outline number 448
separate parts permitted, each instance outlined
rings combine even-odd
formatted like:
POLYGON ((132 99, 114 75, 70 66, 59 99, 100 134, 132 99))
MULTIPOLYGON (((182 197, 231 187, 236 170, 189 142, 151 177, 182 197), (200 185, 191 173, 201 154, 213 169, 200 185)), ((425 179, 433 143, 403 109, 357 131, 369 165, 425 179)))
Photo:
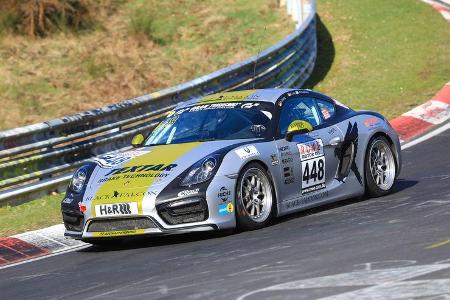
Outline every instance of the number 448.
POLYGON ((315 159, 307 162, 307 163, 303 165, 304 167, 302 178, 303 182, 306 182, 307 185, 311 179, 314 182, 318 181, 322 181, 324 177, 324 160, 320 158, 321 159, 315 159))

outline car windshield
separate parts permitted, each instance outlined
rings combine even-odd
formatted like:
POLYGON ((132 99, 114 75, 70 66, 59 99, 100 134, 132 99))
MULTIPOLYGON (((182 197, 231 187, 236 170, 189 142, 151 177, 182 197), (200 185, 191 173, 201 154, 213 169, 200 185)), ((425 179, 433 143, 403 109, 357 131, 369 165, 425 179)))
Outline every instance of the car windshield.
POLYGON ((161 122, 154 130, 147 139, 145 143, 146 146, 162 144, 174 144, 198 141, 245 139, 265 137, 270 127, 272 118, 273 104, 265 102, 228 102, 224 103, 213 103, 196 105, 176 110, 169 113, 166 119, 161 122))

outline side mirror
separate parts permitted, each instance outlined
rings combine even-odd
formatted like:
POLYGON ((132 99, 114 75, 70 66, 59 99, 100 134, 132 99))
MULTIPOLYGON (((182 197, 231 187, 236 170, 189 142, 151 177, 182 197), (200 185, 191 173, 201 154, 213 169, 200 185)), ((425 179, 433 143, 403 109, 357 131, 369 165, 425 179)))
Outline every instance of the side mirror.
POLYGON ((134 136, 131 142, 132 146, 134 147, 138 147, 142 145, 144 143, 145 139, 143 135, 142 134, 138 134, 134 136))
POLYGON ((285 137, 288 142, 291 142, 294 136, 299 134, 303 134, 311 132, 313 129, 312 125, 309 122, 301 120, 293 120, 288 127, 287 132, 285 137))

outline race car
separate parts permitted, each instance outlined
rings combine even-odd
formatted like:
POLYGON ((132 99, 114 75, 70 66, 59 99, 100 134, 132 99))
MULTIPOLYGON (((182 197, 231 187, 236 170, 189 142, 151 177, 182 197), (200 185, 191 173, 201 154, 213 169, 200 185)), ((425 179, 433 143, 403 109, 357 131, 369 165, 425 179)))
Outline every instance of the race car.
POLYGON ((138 134, 132 139, 132 150, 97 157, 74 172, 61 206, 66 236, 94 243, 106 238, 142 235, 155 235, 227 229, 254 230, 265 226, 274 218, 320 205, 366 194, 375 197, 390 193, 401 168, 400 142, 397 134, 382 115, 368 111, 356 111, 321 93, 303 89, 262 89, 219 93, 180 103, 149 135, 138 134))

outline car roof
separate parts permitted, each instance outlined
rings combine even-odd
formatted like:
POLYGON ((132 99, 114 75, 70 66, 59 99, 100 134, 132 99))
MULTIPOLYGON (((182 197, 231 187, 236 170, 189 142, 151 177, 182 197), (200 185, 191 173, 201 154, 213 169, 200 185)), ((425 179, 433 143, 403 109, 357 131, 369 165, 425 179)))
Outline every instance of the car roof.
POLYGON ((300 89, 278 88, 274 88, 272 89, 263 89, 247 90, 226 92, 222 92, 205 96, 200 97, 187 101, 179 103, 175 108, 178 109, 189 106, 195 105, 225 102, 257 101, 275 103, 279 98, 285 94, 300 94, 304 96, 313 96, 328 100, 334 102, 334 100, 322 94, 313 91, 308 89, 300 89))

